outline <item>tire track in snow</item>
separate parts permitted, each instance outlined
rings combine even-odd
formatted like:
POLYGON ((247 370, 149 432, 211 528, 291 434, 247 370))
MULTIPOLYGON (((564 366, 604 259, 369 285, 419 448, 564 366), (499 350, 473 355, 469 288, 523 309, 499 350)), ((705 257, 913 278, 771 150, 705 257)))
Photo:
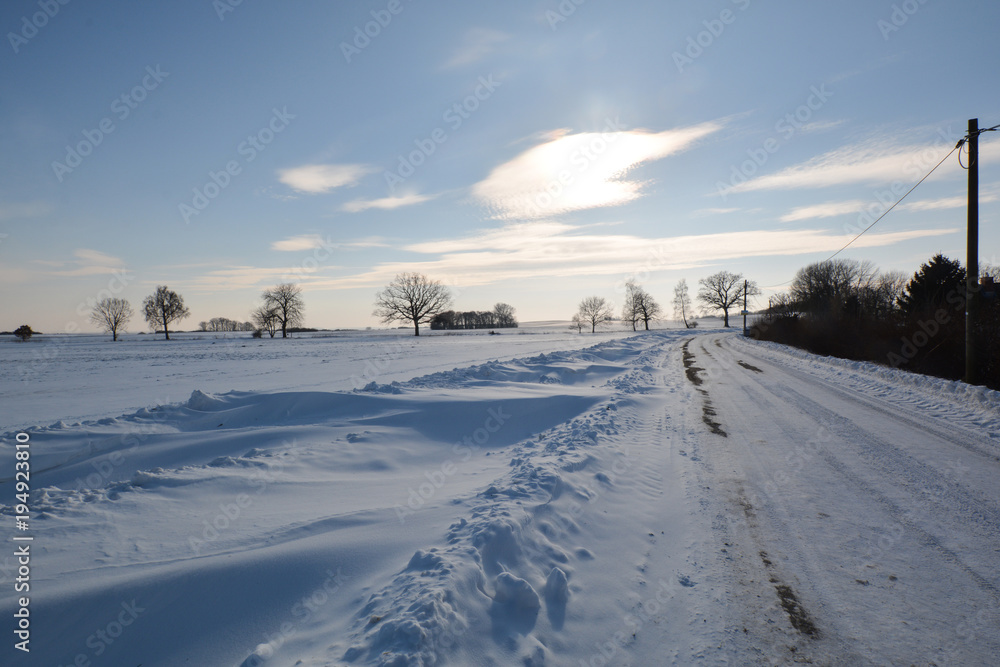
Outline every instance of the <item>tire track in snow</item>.
MULTIPOLYGON (((859 448, 858 455, 881 469, 881 477, 915 482, 927 489, 939 476, 925 465, 904 455, 890 443, 858 428, 848 419, 793 391, 762 387, 808 414, 823 415, 822 423, 831 428, 842 443, 865 442, 876 444, 881 448, 877 457, 871 449, 859 448)), ((878 490, 827 450, 820 449, 817 454, 829 466, 855 487, 882 506, 890 517, 918 535, 924 543, 937 549, 945 559, 958 567, 977 583, 980 588, 992 594, 1000 605, 1000 591, 996 585, 967 564, 956 551, 944 545, 941 538, 922 528, 912 518, 916 512, 904 509, 900 504, 878 490)), ((996 537, 995 530, 1000 524, 1000 512, 976 500, 952 482, 949 486, 949 496, 936 496, 939 508, 951 500, 959 506, 946 508, 952 510, 950 524, 967 523, 967 507, 975 507, 972 517, 987 536, 996 537)), ((921 499, 913 498, 910 503, 917 505, 921 499)))
MULTIPOLYGON (((730 655, 741 664, 758 664, 747 657, 756 654, 763 665, 787 661, 789 655, 807 661, 829 651, 828 645, 836 645, 831 654, 846 657, 852 650, 838 641, 836 631, 830 640, 825 630, 835 621, 827 614, 815 614, 811 608, 824 609, 817 601, 830 598, 819 575, 822 569, 811 546, 801 541, 783 542, 779 549, 765 536, 768 525, 785 527, 771 532, 787 532, 792 523, 789 511, 779 499, 767 498, 771 503, 761 501, 760 494, 752 491, 752 477, 747 476, 747 465, 755 468, 757 477, 765 476, 770 466, 757 455, 747 439, 747 425, 730 428, 732 436, 723 446, 707 449, 708 459, 715 459, 718 472, 706 474, 703 488, 714 490, 710 502, 721 504, 715 516, 715 527, 721 534, 722 547, 718 548, 723 566, 730 569, 735 606, 742 610, 732 618, 731 639, 739 648, 730 655), (781 554, 781 561, 763 556, 770 551, 781 554)), ((728 396, 723 390, 732 385, 730 374, 758 375, 739 368, 738 363, 713 350, 710 342, 722 350, 719 335, 707 334, 694 339, 701 353, 713 363, 706 364, 706 373, 721 398, 728 396)), ((753 395, 754 413, 738 412, 741 418, 753 419, 757 416, 781 416, 783 404, 773 399, 760 406, 763 395, 753 395)), ((800 436, 778 419, 769 423, 779 428, 786 440, 800 436)), ((732 413, 727 423, 739 424, 732 413)))
MULTIPOLYGON (((838 595, 831 595, 837 574, 825 572, 818 565, 823 559, 805 541, 811 530, 826 550, 839 537, 826 531, 815 532, 801 511, 840 486, 853 490, 846 495, 864 500, 854 506, 866 508, 857 520, 870 521, 873 516, 885 516, 902 528, 902 536, 908 536, 919 546, 920 560, 910 565, 922 573, 937 572, 962 589, 955 577, 963 578, 978 595, 962 594, 962 600, 978 600, 995 609, 998 602, 997 584, 981 572, 984 558, 995 552, 995 532, 1000 513, 990 504, 980 500, 952 481, 942 501, 925 512, 929 515, 944 514, 937 526, 920 525, 924 513, 904 510, 904 506, 920 507, 922 498, 914 498, 910 487, 932 485, 941 478, 940 473, 869 430, 862 429, 848 417, 833 410, 795 390, 798 381, 822 391, 830 391, 830 382, 794 372, 788 374, 791 384, 781 381, 785 367, 777 359, 767 358, 763 374, 730 366, 731 375, 716 375, 710 367, 709 376, 728 388, 717 396, 725 399, 724 414, 739 415, 746 423, 733 434, 746 451, 733 450, 737 464, 739 458, 753 462, 760 480, 778 479, 773 470, 789 463, 781 454, 793 455, 792 443, 801 442, 801 432, 808 421, 831 432, 833 438, 825 445, 808 451, 815 457, 814 470, 799 470, 773 493, 765 493, 767 500, 780 510, 770 538, 776 552, 789 548, 812 556, 795 558, 806 570, 817 595, 821 621, 838 629, 864 634, 868 628, 851 628, 852 620, 838 607, 838 595), (961 535, 978 534, 972 558, 979 557, 978 569, 943 536, 941 530, 961 535), (770 443, 775 427, 780 433, 777 444, 770 443), (765 439, 748 440, 745 430, 765 439), (968 518, 968 508, 975 508, 977 516, 968 518), (798 495, 794 510, 788 506, 798 495), (728 410, 729 404, 742 407, 728 410), (954 571, 951 579, 944 573, 954 571)), ((939 446, 947 448, 955 443, 940 437, 941 428, 928 429, 915 420, 895 419, 887 423, 883 410, 874 410, 863 398, 856 398, 847 409, 876 412, 887 434, 902 423, 907 429, 935 434, 939 446)), ((724 339, 725 347, 716 339, 716 346, 737 358, 748 346, 724 339)), ((892 562, 906 557, 914 549, 898 543, 892 562)), ((934 609, 921 620, 931 624, 949 617, 934 609)), ((708 357, 716 357, 705 341, 699 340, 708 357)), ((868 580, 857 579, 858 586, 869 586, 868 580)), ((882 597, 902 594, 888 589, 882 597)), ((838 397, 846 392, 839 389, 831 393, 838 397)), ((840 524, 850 531, 850 524, 840 520, 840 524)))
POLYGON ((982 436, 983 424, 976 421, 979 417, 971 413, 962 416, 959 422, 955 423, 953 414, 942 414, 938 405, 929 404, 925 396, 923 401, 909 393, 905 400, 905 406, 909 407, 909 411, 901 411, 899 405, 890 405, 883 398, 867 395, 873 387, 861 385, 849 391, 817 374, 810 371, 811 367, 800 368, 795 366, 796 357, 789 356, 779 362, 773 350, 738 337, 733 337, 725 343, 733 347, 741 347, 747 353, 771 363, 780 363, 782 371, 802 381, 819 384, 832 393, 865 409, 875 411, 887 418, 904 425, 933 432, 943 440, 993 461, 1000 461, 998 450, 997 434, 982 436), (950 430, 946 431, 937 425, 942 416, 951 420, 950 430), (956 428, 961 429, 964 441, 955 441, 956 428), (936 415, 936 420, 923 416, 929 410, 936 415), (859 392, 866 392, 863 398, 859 392))
MULTIPOLYGON (((787 386, 766 387, 763 383, 757 383, 778 398, 796 406, 804 413, 818 419, 828 429, 836 428, 836 432, 844 442, 850 444, 865 442, 878 446, 854 446, 855 456, 879 471, 875 479, 891 479, 904 481, 907 487, 916 487, 920 493, 901 498, 912 506, 923 505, 929 500, 941 509, 949 510, 953 518, 947 524, 964 523, 969 530, 975 530, 983 541, 996 541, 996 530, 1000 525, 1000 508, 986 503, 951 477, 889 440, 864 429, 851 420, 787 386)), ((922 423, 927 420, 908 419, 886 407, 874 405, 821 381, 822 386, 846 398, 861 409, 871 409, 882 415, 893 417, 895 422, 917 432, 932 433, 938 440, 934 447, 945 449, 950 446, 957 446, 976 454, 982 453, 939 428, 922 423)), ((801 373, 791 374, 809 383, 817 379, 801 373)), ((900 512, 900 499, 891 500, 885 497, 900 512)), ((982 465, 991 465, 995 457, 990 456, 982 465)), ((831 457, 828 449, 820 452, 822 456, 831 457)), ((903 442, 912 442, 912 438, 900 437, 903 442)), ((990 590, 996 595, 997 587, 992 584, 990 590)))

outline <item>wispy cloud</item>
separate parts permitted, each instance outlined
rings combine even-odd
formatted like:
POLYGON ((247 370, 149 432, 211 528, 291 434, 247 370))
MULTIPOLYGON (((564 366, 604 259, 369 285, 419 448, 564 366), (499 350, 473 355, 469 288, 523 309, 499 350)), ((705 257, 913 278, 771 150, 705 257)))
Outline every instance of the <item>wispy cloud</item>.
MULTIPOLYGON (((939 210, 958 208, 965 208, 968 204, 968 196, 956 196, 936 199, 922 200, 903 204, 899 207, 905 210, 916 211, 939 210)), ((979 203, 984 203, 996 201, 1000 198, 997 194, 980 194, 979 199, 979 203)))
POLYGON ((841 119, 843 120, 823 121, 816 121, 804 124, 798 130, 800 134, 822 132, 834 129, 846 123, 848 121, 841 119))
POLYGON ((372 200, 358 199, 346 203, 341 207, 343 211, 352 212, 359 212, 374 208, 377 209, 390 210, 402 207, 416 205, 434 199, 437 195, 408 194, 408 195, 393 196, 372 200))
POLYGON ((311 194, 321 194, 340 187, 350 187, 356 185, 361 178, 376 171, 373 167, 359 164, 312 164, 279 171, 279 181, 295 190, 311 194))
POLYGON ((729 192, 806 188, 817 188, 860 183, 878 184, 900 180, 916 180, 946 155, 947 148, 940 146, 936 148, 923 145, 894 145, 886 141, 865 141, 828 152, 804 163, 787 168, 776 173, 759 177, 730 188, 729 192))
POLYGON ((343 243, 338 245, 344 248, 354 249, 375 248, 381 248, 390 247, 390 244, 383 237, 373 236, 343 243))
POLYGON ((176 285, 190 291, 210 294, 218 292, 236 291, 270 286, 277 282, 291 282, 305 284, 310 284, 312 279, 324 271, 339 268, 334 266, 326 266, 320 267, 312 263, 305 263, 301 265, 287 267, 263 267, 247 265, 228 266, 193 276, 186 275, 171 280, 171 285, 176 285))
POLYGON ((329 236, 325 237, 318 234, 306 234, 291 237, 278 241, 272 242, 270 246, 272 250, 284 252, 301 252, 321 248, 328 249, 347 250, 389 247, 388 243, 381 237, 373 236, 349 241, 335 242, 329 236))
POLYGON ((96 250, 82 248, 73 251, 74 260, 34 260, 35 264, 51 267, 43 274, 52 276, 73 277, 110 274, 125 267, 125 262, 121 259, 96 250))
POLYGON ((496 220, 529 220, 549 217, 572 211, 620 205, 639 198, 644 183, 627 179, 629 171, 644 163, 661 159, 688 149, 697 141, 721 129, 721 123, 710 122, 695 126, 656 133, 640 130, 569 134, 566 130, 553 131, 547 141, 527 150, 493 170, 486 179, 473 186, 473 197, 490 210, 496 220))
POLYGON ((741 210, 740 208, 731 207, 727 208, 705 208, 696 210, 692 212, 692 215, 699 216, 722 215, 738 212, 741 210))
MULTIPOLYGON (((792 222, 801 220, 826 218, 859 213, 873 207, 873 201, 847 200, 845 201, 829 201, 818 204, 796 208, 778 219, 782 222, 792 222)), ((907 200, 900 204, 896 210, 916 212, 920 211, 943 210, 966 207, 968 202, 966 195, 913 201, 907 200)), ((1000 200, 1000 188, 994 186, 981 193, 979 199, 980 203, 992 202, 1000 200)), ((885 210, 886 203, 878 202, 885 210)))
MULTIPOLYGON (((405 247, 405 251, 434 257, 424 260, 382 263, 366 273, 317 283, 332 288, 344 288, 379 285, 401 271, 419 271, 467 286, 486 284, 515 279, 538 279, 587 275, 627 276, 638 270, 661 271, 688 269, 717 264, 722 261, 750 257, 802 255, 831 252, 843 246, 852 236, 823 230, 759 230, 713 234, 652 238, 624 234, 612 235, 581 233, 583 228, 558 222, 542 221, 512 224, 464 238, 416 243, 405 247)), ((954 233, 957 229, 927 229, 914 231, 864 235, 854 243, 855 248, 885 246, 908 240, 954 233)))
POLYGON ((271 249, 276 251, 289 252, 305 251, 325 246, 325 241, 319 234, 306 234, 292 237, 271 243, 271 249))
POLYGON ((510 35, 493 29, 483 28, 474 28, 467 31, 463 36, 461 44, 456 51, 445 64, 446 68, 460 67, 476 63, 495 51, 496 47, 509 39, 510 35))
POLYGON ((54 209, 51 205, 45 202, 26 202, 24 203, 0 203, 0 220, 34 218, 41 217, 49 213, 54 209))
POLYGON ((849 200, 847 201, 832 201, 814 205, 799 207, 780 217, 780 222, 790 222, 809 219, 827 218, 856 213, 862 211, 870 203, 860 200, 849 200))

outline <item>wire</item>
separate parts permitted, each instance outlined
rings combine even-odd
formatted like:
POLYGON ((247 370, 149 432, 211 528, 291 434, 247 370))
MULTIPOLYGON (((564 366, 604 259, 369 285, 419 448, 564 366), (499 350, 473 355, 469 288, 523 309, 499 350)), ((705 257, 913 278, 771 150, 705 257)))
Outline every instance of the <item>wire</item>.
MULTIPOLYGON (((859 233, 846 244, 830 256, 824 262, 829 261, 838 255, 879 222, 921 184, 957 150, 961 149, 967 142, 969 137, 967 136, 960 140, 952 150, 946 155, 925 175, 904 194, 898 200, 867 227, 859 233)), ((990 131, 996 131, 1000 128, 1000 124, 991 127, 979 129, 976 135, 990 131)), ((789 284, 794 281, 794 278, 782 283, 765 287, 761 289, 770 289, 784 286, 789 284)), ((963 169, 969 169, 961 164, 961 150, 959 153, 959 162, 963 169)))
MULTIPOLYGON (((1000 124, 991 128, 983 128, 978 130, 975 134, 977 138, 982 132, 995 131, 1000 128, 1000 124)), ((960 140, 956 147, 960 148, 964 145, 966 148, 966 152, 968 152, 968 141, 971 137, 971 135, 960 140)), ((963 169, 968 170, 971 166, 971 161, 969 166, 962 165, 962 154, 960 150, 959 157, 959 164, 963 169)))
POLYGON ((959 164, 963 169, 968 170, 972 166, 972 162, 970 160, 969 167, 962 163, 963 145, 965 153, 969 153, 970 151, 967 140, 963 139, 957 144, 956 148, 960 149, 959 151, 958 158, 959 164))
POLYGON ((852 244, 881 220, 921 184, 960 147, 957 145, 946 155, 924 176, 904 194, 898 200, 867 227, 859 233, 846 244, 824 261, 829 261, 835 257, 852 244))
MULTIPOLYGON (((964 138, 947 154, 926 174, 904 194, 890 207, 879 216, 879 217, 842 247, 825 260, 823 262, 829 261, 846 249, 881 220, 890 212, 921 184, 939 167, 957 150, 966 142, 964 138)), ((764 289, 768 289, 780 287, 787 285, 794 281, 794 278, 782 283, 765 287, 764 289)), ((992 130, 997 128, 989 128, 992 130)))

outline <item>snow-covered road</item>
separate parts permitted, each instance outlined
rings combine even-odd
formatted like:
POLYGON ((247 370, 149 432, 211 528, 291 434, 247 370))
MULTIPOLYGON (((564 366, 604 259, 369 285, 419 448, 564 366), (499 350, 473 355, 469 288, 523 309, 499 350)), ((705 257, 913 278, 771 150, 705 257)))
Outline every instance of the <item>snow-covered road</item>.
MULTIPOLYGON (((500 359, 453 370, 446 340, 418 362, 432 374, 355 391, 192 392, 189 400, 117 417, 32 428, 33 652, 29 657, 4 647, 3 664, 298 666, 339 665, 765 665, 770 664, 993 665, 1000 646, 1000 393, 858 363, 821 358, 723 331, 671 330, 613 338, 589 347, 509 359, 495 340, 462 341, 464 355, 500 359)), ((13 432, 0 445, 0 504, 13 498, 13 432)), ((0 613, 14 608, 12 558, 0 559, 0 613)), ((99 414, 97 397, 75 406, 76 414, 99 414)), ((13 506, 5 504, 0 519, 12 522, 13 506)))
POLYGON ((1000 443, 996 413, 941 391, 942 381, 908 384, 904 375, 885 382, 859 364, 789 355, 784 349, 747 341, 737 336, 714 334, 695 338, 685 345, 704 393, 702 405, 710 405, 723 436, 697 438, 696 493, 717 530, 717 553, 729 597, 726 626, 732 641, 726 653, 736 665, 756 655, 767 661, 811 660, 821 664, 990 665, 1000 656, 1000 443))

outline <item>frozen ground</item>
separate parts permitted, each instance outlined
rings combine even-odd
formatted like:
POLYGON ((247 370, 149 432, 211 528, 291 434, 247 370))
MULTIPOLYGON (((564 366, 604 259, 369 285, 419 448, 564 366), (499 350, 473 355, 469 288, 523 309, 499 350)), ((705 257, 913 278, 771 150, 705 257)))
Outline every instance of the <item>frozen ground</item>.
MULTIPOLYGON (((91 349, 78 369, 61 357, 34 380, 38 401, 54 407, 39 423, 101 415, 97 420, 32 427, 32 654, 0 646, 3 664, 186 665, 748 665, 765 664, 992 665, 1000 643, 1000 394, 857 363, 830 360, 743 339, 731 332, 693 330, 630 335, 427 338, 404 352, 359 392, 351 388, 380 342, 365 340, 296 342, 298 377, 249 347, 249 358, 219 359, 193 352, 218 372, 148 354, 102 364, 91 349), (156 362, 182 397, 154 405, 143 373, 156 362), (79 390, 106 382, 115 362, 130 382, 111 392, 116 405, 147 405, 137 411, 107 409, 103 393, 79 390), (95 379, 78 378, 79 368, 94 368, 95 379)), ((0 445, 0 519, 13 526, 13 431, 0 445)), ((14 563, 8 556, 0 573, 0 614, 12 618, 14 563)), ((6 409, 14 380, 3 379, 4 423, 21 427, 32 419, 6 409)))

